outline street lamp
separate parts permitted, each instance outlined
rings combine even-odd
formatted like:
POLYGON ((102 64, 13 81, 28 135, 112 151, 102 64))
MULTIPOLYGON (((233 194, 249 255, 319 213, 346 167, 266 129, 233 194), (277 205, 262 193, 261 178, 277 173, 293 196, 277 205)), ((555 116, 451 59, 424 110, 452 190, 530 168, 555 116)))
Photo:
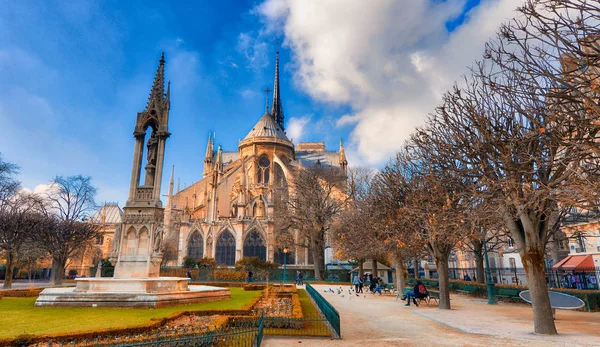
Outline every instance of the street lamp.
POLYGON ((483 243, 483 247, 485 262, 486 285, 487 289, 488 300, 488 304, 492 305, 497 304, 495 293, 495 285, 492 280, 491 273, 488 256, 486 241, 486 236, 484 231, 483 243))
POLYGON ((283 251, 284 255, 284 264, 283 279, 283 283, 285 286, 286 282, 286 271, 287 255, 288 251, 289 251, 287 247, 284 247, 283 251))

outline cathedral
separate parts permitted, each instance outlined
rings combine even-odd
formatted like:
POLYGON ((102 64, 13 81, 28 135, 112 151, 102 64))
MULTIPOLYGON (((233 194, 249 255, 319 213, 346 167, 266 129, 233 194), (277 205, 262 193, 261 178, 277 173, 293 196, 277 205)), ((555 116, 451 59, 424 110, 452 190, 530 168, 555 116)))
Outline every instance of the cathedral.
MULTIPOLYGON (((176 265, 181 265, 185 256, 196 258, 214 258, 218 265, 233 266, 240 258, 256 256, 263 260, 283 264, 283 250, 276 243, 273 217, 275 212, 274 196, 278 194, 289 195, 288 183, 298 171, 305 167, 319 165, 337 168, 345 173, 348 165, 342 141, 338 151, 327 151, 323 142, 293 143, 286 134, 279 73, 279 58, 277 53, 275 65, 272 102, 267 104, 264 112, 257 111, 257 122, 237 145, 237 151, 223 151, 221 145, 217 145, 212 134, 208 136, 203 173, 199 180, 182 190, 174 189, 173 172, 168 189, 168 199, 164 212, 164 228, 177 243, 177 256, 176 265)), ((286 263, 290 265, 312 265, 312 255, 307 247, 291 246, 287 253, 286 263)), ((163 68, 159 67, 155 80, 164 81, 163 68)), ((331 249, 325 253, 326 263, 331 261, 331 249)), ((146 146, 153 149, 151 135, 146 146)))

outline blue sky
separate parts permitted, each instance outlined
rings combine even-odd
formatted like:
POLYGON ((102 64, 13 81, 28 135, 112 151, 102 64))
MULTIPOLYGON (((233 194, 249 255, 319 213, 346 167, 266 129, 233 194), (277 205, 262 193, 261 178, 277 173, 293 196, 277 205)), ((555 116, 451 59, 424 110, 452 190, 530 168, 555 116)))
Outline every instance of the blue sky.
POLYGON ((318 7, 311 1, 181 1, 175 2, 155 1, 0 1, 0 151, 4 159, 21 167, 20 179, 25 187, 32 190, 57 175, 90 174, 99 189, 98 201, 119 201, 122 206, 126 198, 133 148, 132 133, 137 113, 145 106, 161 51, 166 55, 166 78, 172 82, 170 129, 173 135, 167 142, 164 182, 166 187, 172 164, 182 186, 200 179, 208 131, 215 131, 217 142, 231 152, 264 112, 264 88, 272 86, 275 51, 280 49, 282 94, 289 134, 296 141, 325 141, 328 148, 337 149, 339 137, 345 139, 352 163, 380 167, 439 99, 439 91, 461 75, 456 66, 463 67, 476 59, 483 43, 514 6, 515 0, 430 0, 356 2, 332 1, 318 7), (413 24, 395 24, 401 16, 424 19, 413 24), (451 65, 440 58, 453 56, 451 65), (343 10, 360 17, 343 16, 343 10), (386 133, 387 128, 403 130, 386 133))

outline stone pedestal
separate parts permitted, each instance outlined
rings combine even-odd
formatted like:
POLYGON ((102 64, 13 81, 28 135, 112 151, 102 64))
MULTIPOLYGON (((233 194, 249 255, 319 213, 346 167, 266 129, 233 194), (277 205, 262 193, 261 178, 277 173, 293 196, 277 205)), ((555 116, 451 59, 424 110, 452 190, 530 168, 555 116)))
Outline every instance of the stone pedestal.
POLYGON ((230 292, 228 288, 197 285, 188 285, 188 278, 166 277, 156 277, 154 278, 120 279, 112 278, 85 278, 77 279, 77 284, 75 288, 48 288, 41 292, 35 304, 36 307, 105 307, 154 308, 227 299, 231 297, 230 292))

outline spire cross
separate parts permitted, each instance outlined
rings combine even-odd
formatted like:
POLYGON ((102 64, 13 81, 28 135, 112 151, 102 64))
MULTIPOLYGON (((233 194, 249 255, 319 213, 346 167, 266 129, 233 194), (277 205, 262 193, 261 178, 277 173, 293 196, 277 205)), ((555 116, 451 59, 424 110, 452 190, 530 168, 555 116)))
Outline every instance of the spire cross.
POLYGON ((267 87, 263 92, 265 93, 266 107, 266 111, 268 114, 269 100, 269 94, 270 94, 272 90, 271 89, 267 87))

